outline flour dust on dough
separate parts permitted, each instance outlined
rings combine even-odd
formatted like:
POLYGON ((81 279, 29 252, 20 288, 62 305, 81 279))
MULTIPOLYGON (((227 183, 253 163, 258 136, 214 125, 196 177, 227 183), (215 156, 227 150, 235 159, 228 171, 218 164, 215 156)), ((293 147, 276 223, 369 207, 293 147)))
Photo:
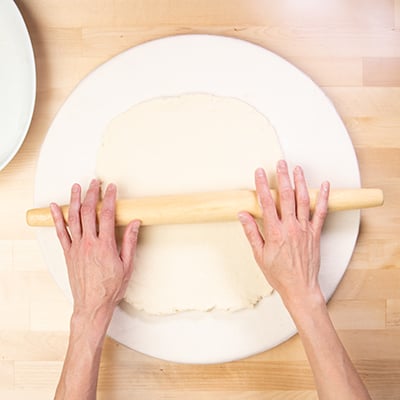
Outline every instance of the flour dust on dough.
MULTIPOLYGON (((107 127, 98 153, 96 171, 99 178, 105 183, 113 182, 117 184, 120 198, 177 194, 236 189, 254 189, 254 170, 260 166, 264 167, 272 182, 277 160, 283 157, 278 139, 270 122, 254 108, 239 99, 203 94, 188 94, 180 96, 155 98, 135 105, 112 120, 107 127)), ((237 310, 253 306, 263 297, 271 294, 272 290, 256 263, 239 222, 235 222, 141 227, 134 271, 124 300, 135 308, 151 314, 170 314, 180 311, 237 310)))

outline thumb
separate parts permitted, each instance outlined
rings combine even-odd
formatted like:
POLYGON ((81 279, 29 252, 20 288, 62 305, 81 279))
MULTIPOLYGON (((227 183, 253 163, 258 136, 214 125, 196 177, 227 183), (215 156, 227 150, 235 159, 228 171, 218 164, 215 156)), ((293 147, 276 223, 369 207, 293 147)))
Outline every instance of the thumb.
POLYGON ((254 218, 247 212, 239 212, 238 217, 241 224, 243 228, 245 234, 252 249, 255 259, 259 265, 262 259, 262 255, 264 244, 264 240, 260 232, 257 224, 254 218))
POLYGON ((133 268, 133 261, 136 250, 138 238, 139 229, 140 227, 141 221, 137 220, 132 220, 128 225, 125 230, 122 241, 120 256, 123 262, 125 268, 125 272, 127 275, 128 280, 132 274, 133 268))

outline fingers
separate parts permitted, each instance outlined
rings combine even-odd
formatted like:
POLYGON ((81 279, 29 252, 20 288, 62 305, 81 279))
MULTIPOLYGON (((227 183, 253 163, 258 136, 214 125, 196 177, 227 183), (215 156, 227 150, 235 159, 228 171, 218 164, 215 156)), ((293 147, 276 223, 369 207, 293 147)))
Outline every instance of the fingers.
POLYGON ((138 235, 141 221, 135 220, 129 223, 125 230, 122 241, 120 255, 123 262, 125 269, 126 277, 128 280, 132 273, 133 269, 133 260, 137 245, 138 235))
POLYGON ((115 214, 116 192, 117 190, 114 184, 108 185, 103 199, 102 206, 100 214, 99 223, 99 237, 104 239, 108 239, 115 240, 115 214))
POLYGON ((65 254, 68 252, 71 246, 71 239, 67 230, 65 222, 64 217, 60 208, 57 204, 51 202, 50 208, 55 226, 57 235, 65 254))
POLYGON ((281 215, 281 219, 291 218, 295 217, 295 211, 296 213, 295 204, 295 197, 294 193, 289 176, 287 164, 285 160, 279 160, 277 167, 277 175, 279 198, 280 209, 281 215))
MULTIPOLYGON (((294 180, 295 190, 293 190, 290 179, 287 164, 284 160, 280 160, 277 165, 278 194, 280 210, 280 218, 282 222, 286 219, 290 218, 297 219, 301 225, 305 227, 310 222, 310 199, 307 185, 302 168, 298 166, 294 169, 294 180)), ((268 236, 268 227, 272 226, 279 221, 277 208, 273 199, 264 170, 258 169, 255 175, 256 187, 263 213, 264 223, 266 231, 266 236, 268 236)), ((325 192, 322 191, 319 201, 319 205, 314 213, 313 223, 316 228, 321 229, 325 219, 327 211, 327 198, 330 194, 325 192)), ((329 183, 328 188, 329 193, 329 183)))
POLYGON ((321 232, 327 215, 328 209, 328 203, 330 186, 328 182, 324 182, 321 186, 318 196, 314 212, 312 219, 312 225, 315 231, 319 236, 321 232))
POLYGON ((297 166, 294 170, 294 177, 295 191, 297 214, 297 218, 300 223, 304 226, 309 223, 310 215, 310 201, 309 194, 303 171, 301 167, 297 166))
POLYGON ((97 229, 96 224, 97 222, 96 207, 98 203, 100 191, 100 182, 94 179, 91 183, 87 192, 84 200, 82 204, 80 212, 81 214, 82 232, 93 236, 97 235, 97 229))
POLYGON ((260 232, 257 224, 253 217, 248 213, 243 211, 238 214, 239 221, 241 222, 243 229, 253 251, 254 256, 257 262, 260 262, 262 258, 262 254, 264 245, 264 240, 260 232))
POLYGON ((265 171, 260 168, 255 171, 255 181, 256 189, 260 204, 262 209, 264 222, 265 226, 268 226, 269 223, 274 223, 278 221, 278 217, 275 202, 272 196, 269 186, 265 171))
POLYGON ((81 202, 81 188, 78 184, 74 184, 71 189, 70 203, 69 207, 68 216, 68 223, 72 238, 72 239, 76 239, 80 238, 81 234, 81 220, 80 216, 81 202))

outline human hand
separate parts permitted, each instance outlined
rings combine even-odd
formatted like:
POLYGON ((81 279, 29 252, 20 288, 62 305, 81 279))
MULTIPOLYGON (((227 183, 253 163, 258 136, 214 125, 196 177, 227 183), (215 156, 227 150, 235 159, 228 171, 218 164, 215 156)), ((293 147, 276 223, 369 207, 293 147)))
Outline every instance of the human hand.
POLYGON ((74 315, 82 315, 86 318, 90 318, 101 323, 108 324, 116 305, 122 300, 132 273, 140 221, 134 220, 126 228, 122 241, 121 250, 118 251, 115 234, 115 216, 116 186, 112 184, 108 185, 104 197, 97 227, 96 207, 98 203, 100 194, 100 184, 99 180, 93 180, 82 203, 81 202, 81 187, 77 184, 72 186, 68 219, 69 230, 68 230, 59 206, 53 203, 50 206, 56 229, 57 235, 63 249, 67 265, 70 284, 74 301, 74 315))
POLYGON ((272 287, 278 291, 289 310, 295 307, 300 307, 303 301, 321 299, 322 295, 318 280, 318 276, 320 265, 320 240, 322 228, 326 217, 329 192, 329 182, 324 182, 321 187, 314 213, 310 219, 310 202, 306 182, 301 167, 296 167, 294 171, 294 191, 291 184, 286 161, 280 161, 277 166, 278 195, 280 207, 279 213, 272 197, 264 170, 258 169, 255 174, 256 188, 263 214, 263 227, 262 232, 253 217, 248 212, 240 212, 239 217, 258 264, 272 287))

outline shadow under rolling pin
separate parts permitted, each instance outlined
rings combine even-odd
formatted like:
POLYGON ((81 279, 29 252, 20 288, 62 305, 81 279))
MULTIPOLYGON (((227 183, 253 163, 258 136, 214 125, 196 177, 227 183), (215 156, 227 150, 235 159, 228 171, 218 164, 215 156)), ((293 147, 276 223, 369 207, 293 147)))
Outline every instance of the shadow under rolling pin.
MULTIPOLYGON (((116 226, 124 226, 134 219, 142 220, 142 225, 153 225, 217 222, 237 220, 238 211, 247 211, 258 219, 262 214, 258 201, 256 192, 251 190, 234 190, 229 191, 148 197, 118 200, 116 204, 116 226)), ((383 205, 383 192, 379 189, 338 189, 330 191, 328 207, 328 212, 374 207, 383 205)), ((28 210, 26 214, 27 223, 31 226, 54 226, 53 221, 49 207, 28 210)), ((309 189, 310 196, 311 210, 314 209, 319 190, 309 189)), ((68 219, 68 206, 61 206, 66 222, 68 219)), ((272 194, 277 204, 277 191, 271 190, 272 194)), ((101 209, 101 201, 97 209, 98 214, 101 209)))

